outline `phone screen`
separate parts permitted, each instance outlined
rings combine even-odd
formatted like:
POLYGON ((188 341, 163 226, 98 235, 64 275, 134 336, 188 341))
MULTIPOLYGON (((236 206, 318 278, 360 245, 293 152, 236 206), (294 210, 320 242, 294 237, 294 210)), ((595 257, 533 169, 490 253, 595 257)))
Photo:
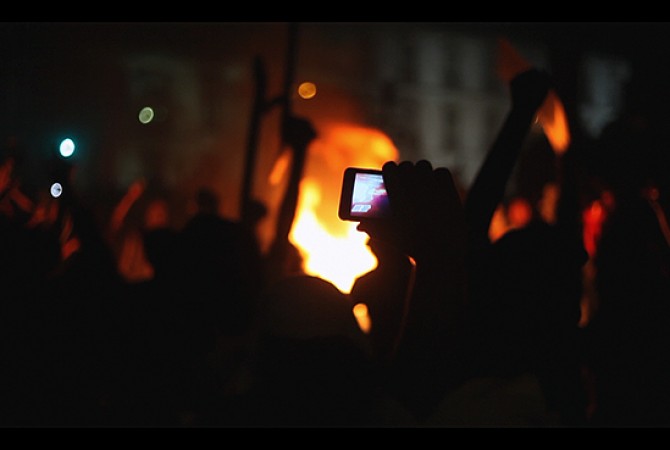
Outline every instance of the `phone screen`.
POLYGON ((389 209, 387 193, 384 184, 383 178, 381 174, 366 173, 360 172, 355 174, 351 208, 350 212, 352 217, 359 217, 363 218, 372 217, 376 218, 383 217, 387 214, 389 209))
POLYGON ((365 219, 376 219, 386 217, 390 215, 390 209, 389 202, 382 174, 380 170, 353 168, 345 169, 339 215, 344 220, 351 220, 355 221, 365 219))

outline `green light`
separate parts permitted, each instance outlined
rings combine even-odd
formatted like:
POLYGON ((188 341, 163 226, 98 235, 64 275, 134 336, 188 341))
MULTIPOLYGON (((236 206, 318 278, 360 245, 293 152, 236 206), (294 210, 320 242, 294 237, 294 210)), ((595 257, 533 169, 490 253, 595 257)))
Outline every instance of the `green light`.
POLYGON ((139 121, 143 124, 147 124, 151 122, 154 118, 155 115, 153 109, 150 107, 145 107, 140 110, 138 117, 139 121))

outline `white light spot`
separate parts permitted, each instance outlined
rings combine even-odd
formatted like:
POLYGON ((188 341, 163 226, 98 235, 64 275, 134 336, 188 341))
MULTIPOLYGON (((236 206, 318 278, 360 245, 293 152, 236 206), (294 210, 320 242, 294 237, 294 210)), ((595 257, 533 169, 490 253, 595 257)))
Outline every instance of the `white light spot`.
POLYGON ((75 149, 75 145, 71 138, 66 138, 61 142, 59 150, 60 154, 64 157, 69 157, 73 154, 75 149))
POLYGON ((51 185, 50 190, 52 197, 57 198, 62 194, 62 186, 60 183, 56 182, 51 185))

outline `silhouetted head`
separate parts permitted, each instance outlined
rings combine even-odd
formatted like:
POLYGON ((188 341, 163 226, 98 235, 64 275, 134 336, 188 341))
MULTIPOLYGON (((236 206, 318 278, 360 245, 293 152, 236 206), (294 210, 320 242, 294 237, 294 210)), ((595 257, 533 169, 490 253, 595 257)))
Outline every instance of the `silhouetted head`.
POLYGON ((257 350, 257 386, 263 406, 258 408, 256 420, 275 426, 346 426, 357 424, 366 416, 366 401, 377 392, 371 387, 376 380, 371 351, 367 338, 360 329, 354 316, 350 299, 325 280, 307 275, 286 277, 273 284, 261 299, 259 311, 261 336, 257 350))
POLYGON ((665 177, 661 162, 664 150, 662 144, 657 135, 653 133, 646 122, 635 120, 635 118, 622 118, 611 123, 605 127, 596 143, 594 155, 595 159, 594 164, 597 173, 607 185, 616 193, 636 191, 665 177))
POLYGON ((271 286, 262 297, 261 314, 261 329, 263 333, 273 336, 293 339, 306 340, 317 338, 339 338, 350 343, 359 348, 368 351, 367 338, 359 327, 352 310, 354 304, 349 297, 341 292, 331 283, 318 277, 307 275, 296 275, 284 278, 271 286))
POLYGON ((533 222, 530 226, 510 231, 494 243, 486 257, 475 269, 481 271, 475 288, 479 294, 473 303, 473 318, 476 325, 475 338, 484 343, 484 349, 476 351, 474 356, 500 370, 507 371, 526 370, 560 352, 565 340, 564 336, 574 333, 578 326, 581 313, 580 303, 582 294, 581 267, 586 261, 587 255, 578 241, 571 245, 554 227, 542 222, 533 222))
POLYGON ((510 231, 493 245, 492 259, 495 263, 493 279, 497 288, 497 295, 493 301, 501 304, 512 319, 526 321, 533 329, 537 323, 550 322, 576 325, 579 319, 581 291, 580 279, 574 276, 580 273, 581 266, 586 263, 587 254, 579 242, 572 245, 561 237, 556 229, 538 220, 523 228, 510 231))

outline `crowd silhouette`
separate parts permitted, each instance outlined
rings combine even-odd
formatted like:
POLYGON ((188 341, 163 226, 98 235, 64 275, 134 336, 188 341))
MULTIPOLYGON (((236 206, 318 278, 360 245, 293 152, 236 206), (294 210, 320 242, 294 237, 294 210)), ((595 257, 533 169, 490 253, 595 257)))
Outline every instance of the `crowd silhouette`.
POLYGON ((595 380, 597 403, 593 419, 595 424, 605 426, 669 426, 670 418, 664 406, 670 398, 666 376, 670 367, 667 353, 670 285, 670 234, 663 204, 668 200, 662 195, 668 164, 664 162, 667 140, 654 123, 656 118, 649 115, 651 111, 631 107, 620 117, 605 128, 594 150, 594 173, 601 197, 606 198, 606 218, 602 226, 594 262, 593 280, 597 297, 597 311, 588 329, 589 367, 595 380))
MULTIPOLYGON (((344 294, 327 281, 300 272, 297 250, 284 241, 278 254, 264 255, 258 239, 258 225, 269 213, 264 204, 251 201, 239 220, 222 216, 219 193, 205 185, 193 193, 191 215, 181 228, 171 226, 166 199, 158 198, 147 204, 145 219, 138 232, 150 276, 130 280, 121 273, 114 241, 132 203, 145 194, 141 182, 131 190, 106 223, 78 197, 71 179, 74 168, 59 159, 52 164, 64 183, 61 197, 25 194, 16 168, 17 154, 7 145, 0 161, 0 260, 2 359, 0 382, 0 427, 54 427, 603 427, 668 426, 670 358, 667 354, 670 288, 670 231, 665 214, 665 139, 640 111, 629 111, 606 128, 600 137, 587 145, 573 145, 555 160, 553 186, 559 192, 553 215, 542 214, 535 200, 527 200, 528 218, 503 233, 493 233, 494 218, 503 204, 511 204, 509 186, 523 152, 549 151, 548 141, 530 139, 535 117, 553 86, 550 74, 532 67, 516 75, 509 83, 511 107, 472 184, 464 193, 449 169, 425 161, 388 161, 382 168, 393 217, 380 221, 361 221, 358 229, 367 233, 379 266, 357 280, 350 294, 344 294), (601 200, 606 212, 594 252, 587 251, 584 240, 583 211, 593 200, 601 200), (359 326, 352 311, 356 302, 367 305, 372 325, 367 334, 359 326), (588 323, 581 316, 587 300, 593 313, 588 323)), ((303 155, 316 134, 307 120, 291 116, 283 124, 288 143, 303 155)), ((284 201, 295 205, 295 192, 284 201)))

